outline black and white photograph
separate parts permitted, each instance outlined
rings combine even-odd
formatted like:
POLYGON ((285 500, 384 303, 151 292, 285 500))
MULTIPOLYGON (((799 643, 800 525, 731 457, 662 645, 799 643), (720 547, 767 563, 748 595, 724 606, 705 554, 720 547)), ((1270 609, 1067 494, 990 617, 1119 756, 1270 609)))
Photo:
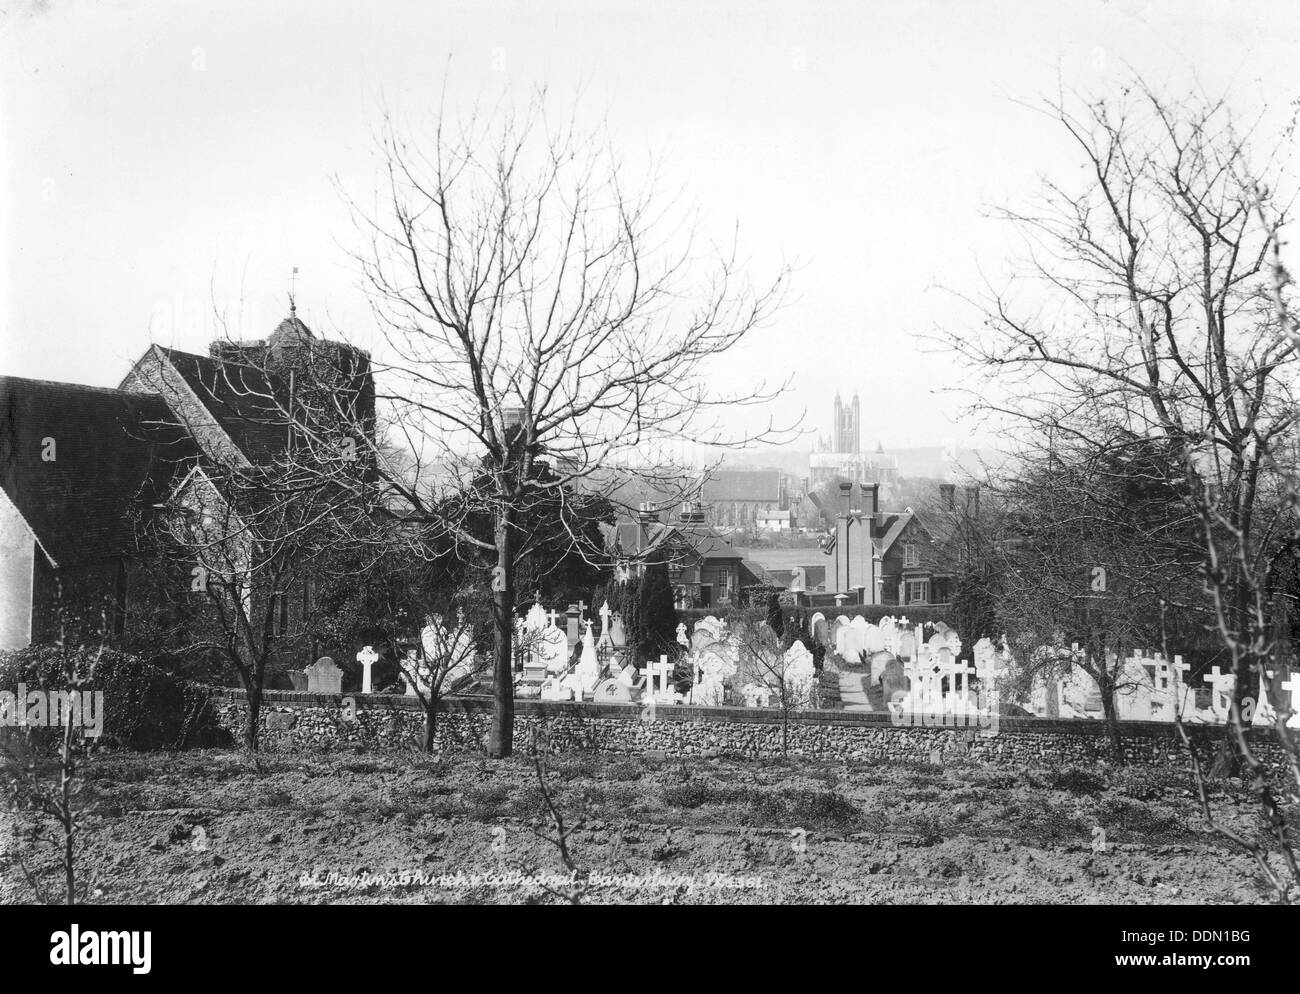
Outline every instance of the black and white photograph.
MULTIPOLYGON (((23 954, 39 966, 114 967, 128 983, 168 955, 163 931, 234 906, 281 906, 256 931, 293 930, 312 905, 928 906, 934 924, 855 919, 913 952, 922 930, 1055 935, 1052 971, 1182 967, 1222 981, 1290 953, 1264 942, 1255 909, 1300 902, 1300 303, 1295 284, 1300 8, 1280 0, 938 0, 633 2, 629 0, 187 0, 10 0, 0 28, 0 905, 59 914, 23 954), (1065 915, 1106 908, 1087 937, 1063 940, 1065 915)), ((405 910, 376 945, 358 919, 329 929, 355 955, 393 955, 420 936, 418 912, 405 910)), ((539 934, 518 930, 521 957, 549 955, 539 934)), ((320 937, 267 945, 301 957, 320 937)))

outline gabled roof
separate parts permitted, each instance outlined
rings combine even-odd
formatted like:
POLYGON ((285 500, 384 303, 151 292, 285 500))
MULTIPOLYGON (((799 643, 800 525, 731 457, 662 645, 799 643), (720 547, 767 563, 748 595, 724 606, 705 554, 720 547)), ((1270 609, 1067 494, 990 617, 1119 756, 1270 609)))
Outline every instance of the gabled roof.
POLYGON ((196 453, 191 440, 173 427, 170 413, 159 395, 0 376, 0 485, 33 531, 46 556, 58 567, 97 561, 129 551, 135 545, 132 513, 162 501, 178 467, 196 453))
POLYGON ((780 500, 781 471, 775 469, 747 470, 737 469, 729 470, 721 469, 713 472, 703 485, 702 496, 705 502, 732 502, 736 501, 759 502, 776 502, 780 500))
POLYGON ((635 520, 623 518, 615 523, 601 523, 599 527, 604 537, 607 551, 634 559, 643 559, 656 552, 671 551, 669 547, 678 544, 689 549, 703 560, 740 560, 741 556, 727 539, 705 523, 689 522, 670 524, 658 521, 650 522, 643 527, 635 520))
POLYGON ((257 464, 268 463, 284 450, 287 443, 288 428, 278 406, 288 406, 289 388, 276 376, 256 367, 161 347, 156 348, 181 376, 194 395, 250 462, 257 464))
POLYGON ((916 515, 910 510, 903 512, 884 512, 883 528, 878 529, 879 533, 872 538, 881 557, 885 556, 916 515))

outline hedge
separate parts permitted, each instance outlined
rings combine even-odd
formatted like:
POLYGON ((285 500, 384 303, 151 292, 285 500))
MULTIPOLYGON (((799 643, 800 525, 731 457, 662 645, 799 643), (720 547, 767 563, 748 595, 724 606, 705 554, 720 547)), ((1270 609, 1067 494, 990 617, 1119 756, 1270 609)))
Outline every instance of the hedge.
MULTIPOLYGON (((950 605, 846 605, 838 608, 832 605, 827 607, 803 606, 797 608, 783 607, 782 614, 786 619, 802 610, 808 619, 817 613, 823 614, 829 624, 833 624, 837 616, 853 617, 860 616, 875 624, 885 617, 906 617, 911 624, 943 622, 952 625, 950 605)), ((689 626, 711 615, 725 621, 733 609, 729 607, 678 609, 678 618, 689 626)))
MULTIPOLYGON (((173 749, 229 745, 231 735, 219 726, 212 702, 213 689, 194 681, 181 679, 130 654, 108 649, 79 648, 68 651, 78 654, 77 664, 87 668, 97 656, 94 679, 86 689, 104 692, 103 731, 96 745, 110 745, 137 750, 173 749)), ((29 690, 67 690, 62 649, 56 645, 35 645, 21 649, 0 651, 0 690, 16 693, 20 682, 29 690)), ((51 743, 58 740, 58 729, 50 729, 37 737, 51 743)))

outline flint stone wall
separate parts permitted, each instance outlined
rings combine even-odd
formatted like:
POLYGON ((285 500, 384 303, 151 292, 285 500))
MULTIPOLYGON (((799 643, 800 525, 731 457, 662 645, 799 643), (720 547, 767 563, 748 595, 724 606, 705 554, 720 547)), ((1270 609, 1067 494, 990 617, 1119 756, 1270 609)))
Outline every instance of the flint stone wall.
MULTIPOLYGON (((963 758, 990 765, 1087 764, 1111 760, 1110 739, 1101 721, 1000 717, 995 735, 982 728, 895 725, 887 715, 838 711, 796 711, 789 716, 789 755, 832 760, 916 760, 963 758)), ((627 755, 660 754, 661 758, 716 756, 752 759, 776 758, 782 755, 782 715, 774 708, 656 706, 652 722, 638 705, 515 700, 515 744, 521 752, 529 747, 538 732, 549 752, 596 752, 627 755)), ((262 748, 273 751, 328 750, 409 750, 422 746, 425 714, 415 698, 391 695, 332 695, 285 691, 266 691, 260 716, 262 748)), ((492 710, 490 698, 454 697, 441 702, 436 746, 441 750, 485 753, 492 710)), ((1127 763, 1165 765, 1186 763, 1174 724, 1124 721, 1120 728, 1127 763)), ((224 690, 214 702, 222 724, 238 739, 248 710, 243 690, 224 690)), ((1215 749, 1223 734, 1222 726, 1187 725, 1190 739, 1207 752, 1215 749)), ((1282 755, 1265 729, 1247 733, 1261 758, 1278 762, 1282 755)))

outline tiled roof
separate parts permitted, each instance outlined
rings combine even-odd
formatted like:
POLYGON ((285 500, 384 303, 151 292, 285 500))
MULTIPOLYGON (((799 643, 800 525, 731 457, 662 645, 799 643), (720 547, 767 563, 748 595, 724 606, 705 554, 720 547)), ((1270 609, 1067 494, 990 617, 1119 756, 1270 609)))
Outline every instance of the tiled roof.
POLYGON ((600 527, 609 551, 617 551, 633 557, 641 557, 658 550, 676 540, 682 541, 704 560, 741 559, 740 555, 726 538, 705 523, 687 523, 669 524, 657 521, 649 523, 643 536, 641 527, 636 521, 624 518, 614 524, 602 523, 600 527))
POLYGON ((175 472, 195 454, 191 441, 171 425, 171 415, 158 395, 0 376, 0 485, 35 533, 41 546, 59 567, 90 562, 120 554, 134 547, 134 529, 129 513, 138 506, 144 510, 162 499, 175 472))
POLYGON ((262 465, 273 460, 287 444, 288 430, 276 404, 288 406, 288 387, 276 376, 256 367, 160 347, 161 352, 179 373, 199 400, 250 462, 262 465))
POLYGON ((703 485, 703 499, 707 502, 732 502, 736 501, 759 502, 779 502, 781 473, 777 470, 715 470, 703 485))

